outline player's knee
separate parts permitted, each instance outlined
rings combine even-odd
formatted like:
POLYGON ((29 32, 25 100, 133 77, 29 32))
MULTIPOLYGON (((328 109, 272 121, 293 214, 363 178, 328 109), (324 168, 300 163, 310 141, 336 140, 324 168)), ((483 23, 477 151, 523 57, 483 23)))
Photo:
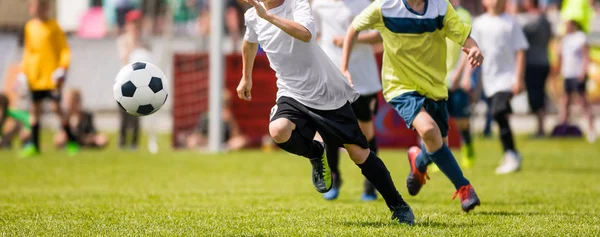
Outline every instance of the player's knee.
POLYGON ((357 164, 362 164, 365 162, 368 157, 370 153, 370 149, 366 148, 363 148, 357 145, 356 145, 346 144, 348 145, 344 145, 344 146, 353 162, 357 164))
POLYGON ((437 141, 441 140, 441 134, 440 130, 435 123, 431 123, 433 124, 428 124, 424 126, 420 129, 421 131, 421 137, 424 141, 426 143, 437 141))
POLYGON ((293 130, 294 129, 293 124, 290 120, 286 119, 277 119, 269 124, 269 132, 273 140, 277 143, 283 143, 287 142, 290 138, 293 130))

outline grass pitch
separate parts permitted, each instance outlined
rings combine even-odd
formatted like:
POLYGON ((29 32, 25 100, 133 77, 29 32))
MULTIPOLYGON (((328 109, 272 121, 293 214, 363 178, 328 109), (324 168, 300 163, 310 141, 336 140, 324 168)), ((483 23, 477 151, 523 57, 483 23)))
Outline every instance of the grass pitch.
POLYGON ((380 153, 391 171, 398 188, 415 211, 417 225, 413 227, 400 225, 390 219, 390 214, 381 198, 376 202, 364 203, 359 200, 362 184, 361 171, 344 155, 341 168, 345 182, 338 201, 324 201, 311 185, 309 163, 304 159, 279 152, 265 154, 258 151, 248 151, 216 155, 205 155, 195 152, 173 152, 164 150, 158 155, 152 156, 145 151, 135 152, 122 152, 112 148, 106 151, 85 151, 77 157, 66 157, 63 152, 48 150, 41 159, 19 160, 12 152, 0 151, 0 236, 7 236, 567 236, 600 236, 600 147, 577 140, 521 140, 517 142, 525 159, 523 171, 515 175, 499 176, 492 174, 500 158, 499 142, 495 140, 477 140, 478 161, 475 168, 465 171, 482 200, 482 206, 467 215, 461 212, 458 199, 452 202, 453 187, 442 173, 431 174, 431 179, 417 197, 408 197, 404 180, 408 171, 405 150, 389 150, 380 153))

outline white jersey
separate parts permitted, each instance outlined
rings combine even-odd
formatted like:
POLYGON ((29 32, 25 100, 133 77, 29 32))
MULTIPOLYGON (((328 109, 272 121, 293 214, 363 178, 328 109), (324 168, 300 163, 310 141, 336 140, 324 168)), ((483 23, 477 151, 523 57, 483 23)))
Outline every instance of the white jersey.
POLYGON ((482 67, 482 73, 483 89, 487 96, 492 96, 499 92, 510 92, 517 79, 516 66, 516 52, 528 49, 529 45, 522 28, 516 19, 507 14, 497 16, 485 14, 475 19, 471 35, 480 46, 482 53, 485 57, 482 67))
POLYGON ((334 110, 340 108, 349 102, 354 102, 359 96, 358 92, 354 89, 335 65, 315 42, 316 30, 310 6, 307 0, 285 0, 283 4, 275 8, 269 10, 269 13, 294 21, 302 25, 312 33, 312 39, 306 43, 292 37, 274 25, 259 17, 254 8, 249 9, 245 14, 246 33, 244 39, 253 43, 259 43, 269 59, 271 67, 276 73, 278 90, 277 98, 284 96, 293 98, 307 107, 319 110, 334 110))
MULTIPOLYGON (((339 69, 341 62, 342 52, 342 48, 335 45, 333 42, 334 37, 338 36, 345 37, 348 28, 355 17, 372 3, 368 0, 346 0, 342 1, 330 0, 313 0, 313 4, 312 8, 314 14, 317 32, 321 36, 320 43, 323 50, 336 65, 339 69)), ((380 75, 373 50, 371 44, 356 44, 349 62, 349 70, 352 76, 355 89, 362 95, 372 95, 382 90, 382 88, 379 76, 380 75)))
POLYGON ((562 40, 561 47, 562 63, 561 72, 563 77, 567 79, 577 79, 584 73, 586 69, 583 60, 582 51, 588 43, 587 37, 584 32, 580 31, 565 35, 562 40))

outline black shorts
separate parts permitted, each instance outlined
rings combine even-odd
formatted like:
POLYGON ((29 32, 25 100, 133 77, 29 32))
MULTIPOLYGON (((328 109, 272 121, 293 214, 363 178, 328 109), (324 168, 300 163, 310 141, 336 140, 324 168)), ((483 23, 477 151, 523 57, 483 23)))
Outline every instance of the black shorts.
POLYGON ((550 66, 538 65, 527 65, 525 73, 525 82, 527 90, 528 100, 530 108, 532 112, 536 112, 540 110, 545 108, 546 94, 546 83, 550 70, 550 66))
POLYGON ((355 115, 359 121, 363 122, 367 122, 372 121, 373 117, 377 113, 378 101, 377 94, 370 95, 362 95, 351 105, 355 115))
POLYGON ((504 115, 512 113, 512 109, 511 102, 513 95, 511 92, 499 92, 490 97, 491 111, 490 109, 492 116, 500 115, 504 114, 504 115))
POLYGON ((580 80, 576 78, 566 78, 564 81, 564 88, 566 93, 569 94, 575 93, 575 92, 579 94, 584 94, 586 93, 586 89, 587 79, 582 82, 578 81, 580 80))
POLYGON ((46 99, 49 99, 56 102, 60 102, 61 100, 61 96, 58 90, 43 90, 41 91, 31 91, 31 98, 33 102, 38 102, 42 101, 46 99))
POLYGON ((313 140, 317 130, 327 146, 336 147, 341 147, 346 144, 352 144, 357 145, 363 148, 369 148, 369 145, 359 126, 355 115, 349 102, 340 108, 335 110, 328 110, 326 111, 313 109, 305 106, 293 99, 288 97, 280 97, 271 112, 271 122, 281 118, 286 118, 293 122, 296 126, 296 130, 304 137, 313 140))

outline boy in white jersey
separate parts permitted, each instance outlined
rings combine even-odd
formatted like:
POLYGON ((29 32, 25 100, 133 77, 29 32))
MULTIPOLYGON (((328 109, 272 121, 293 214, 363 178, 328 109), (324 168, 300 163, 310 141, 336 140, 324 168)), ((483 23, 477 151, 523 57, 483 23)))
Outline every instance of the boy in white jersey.
POLYGON ((468 36, 472 27, 461 22, 451 4, 445 0, 376 0, 359 15, 348 29, 344 45, 341 69, 346 77, 352 80, 348 65, 351 51, 360 31, 374 28, 380 32, 384 43, 384 53, 382 79, 384 96, 406 123, 407 127, 415 129, 423 140, 423 149, 416 147, 409 149, 408 159, 411 169, 407 179, 407 188, 410 195, 417 195, 427 179, 427 166, 434 162, 454 185, 456 190, 454 197, 460 196, 462 210, 469 212, 481 203, 471 184, 464 176, 448 146, 448 115, 447 106, 448 90, 446 83, 447 68, 446 63, 447 37, 465 48, 461 49, 468 54, 468 60, 471 65, 478 66, 484 61, 476 42, 468 36))
POLYGON ((505 13, 506 0, 482 0, 488 10, 485 14, 475 19, 473 26, 472 35, 480 44, 483 53, 488 56, 482 67, 482 79, 484 92, 491 100, 491 112, 500 129, 500 138, 504 152, 504 162, 496 169, 496 174, 504 174, 518 171, 521 166, 521 158, 516 148, 512 131, 509 121, 509 116, 512 112, 510 101, 512 97, 520 93, 524 87, 524 74, 526 51, 529 46, 523 30, 516 19, 505 13))
MULTIPOLYGON (((369 142, 370 150, 377 154, 374 126, 372 120, 376 112, 377 102, 377 94, 382 89, 379 78, 379 71, 371 43, 380 42, 381 38, 378 32, 372 31, 359 35, 359 42, 353 50, 355 54, 351 58, 353 81, 354 88, 360 93, 360 97, 351 105, 358 120, 359 126, 369 142)), ((347 0, 343 1, 333 0, 315 0, 312 4, 316 28, 320 46, 339 69, 342 52, 342 48, 346 30, 354 18, 372 2, 368 0, 347 0)), ((339 161, 339 148, 328 146, 326 151, 333 178, 333 188, 322 196, 327 200, 337 199, 342 181, 338 167, 339 161)), ((365 179, 364 190, 360 200, 369 201, 377 199, 376 190, 369 181, 365 179)))
POLYGON ((414 224, 414 216, 411 209, 398 192, 384 163, 369 148, 368 143, 360 128, 350 105, 360 96, 316 43, 315 25, 308 0, 248 0, 254 7, 245 12, 245 20, 247 28, 242 47, 243 65, 243 76, 237 89, 238 96, 242 99, 251 101, 252 70, 259 43, 266 53, 278 79, 277 102, 272 111, 270 120, 269 131, 272 138, 279 147, 286 151, 309 159, 313 167, 312 180, 318 192, 325 193, 332 188, 332 179, 325 152, 325 146, 345 147, 351 158, 361 170, 363 175, 375 186, 385 200, 387 205, 393 213, 392 217, 401 223, 414 224), (326 144, 313 140, 317 130, 326 144))

